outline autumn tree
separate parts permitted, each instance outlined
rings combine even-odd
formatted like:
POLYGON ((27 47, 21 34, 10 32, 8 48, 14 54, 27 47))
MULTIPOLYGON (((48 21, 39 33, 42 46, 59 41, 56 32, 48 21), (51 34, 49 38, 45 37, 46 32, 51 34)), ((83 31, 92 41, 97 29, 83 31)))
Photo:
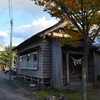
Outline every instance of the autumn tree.
MULTIPOLYGON (((10 47, 8 46, 4 47, 5 50, 4 51, 0 53, 0 63, 5 64, 3 65, 9 66, 9 59, 10 51, 10 47)), ((13 51, 12 54, 12 66, 14 66, 14 63, 15 65, 17 54, 16 56, 16 51, 13 51)), ((11 47, 13 48, 16 46, 11 47)))
MULTIPOLYGON (((70 28, 72 27, 77 28, 79 33, 82 35, 84 42, 84 57, 82 67, 82 100, 86 100, 86 71, 88 64, 87 66, 88 62, 88 56, 89 50, 97 35, 98 36, 100 32, 100 0, 31 0, 34 1, 36 5, 42 6, 44 7, 44 11, 48 12, 52 17, 60 18, 61 20, 65 20, 65 19, 69 21, 73 24, 73 26, 71 25, 65 27, 70 27, 70 28), (90 38, 91 42, 88 42, 90 38)), ((68 35, 71 35, 71 33, 69 32, 70 34, 68 35)))

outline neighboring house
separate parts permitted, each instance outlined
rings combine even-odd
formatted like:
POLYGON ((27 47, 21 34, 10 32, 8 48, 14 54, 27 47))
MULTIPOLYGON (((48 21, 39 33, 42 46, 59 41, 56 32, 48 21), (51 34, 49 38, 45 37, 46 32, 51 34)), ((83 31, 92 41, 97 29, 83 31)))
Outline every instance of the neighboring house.
MULTIPOLYGON (((28 39, 23 42, 15 48, 13 49, 16 50, 17 48, 17 56, 18 54, 17 63, 18 73, 21 77, 24 76, 24 78, 31 78, 31 81, 36 80, 38 85, 43 85, 50 84, 51 87, 57 89, 63 89, 68 86, 72 83, 79 82, 81 82, 81 72, 82 68, 83 52, 84 47, 83 45, 76 48, 65 45, 60 44, 55 38, 67 37, 70 35, 64 34, 64 33, 62 29, 64 25, 66 25, 67 22, 65 20, 64 22, 60 22, 53 26, 41 32, 40 32, 28 39)), ((96 80, 96 74, 100 74, 100 53, 96 50, 99 49, 95 47, 91 47, 89 54, 88 62, 87 75, 87 82, 95 84, 96 80)))

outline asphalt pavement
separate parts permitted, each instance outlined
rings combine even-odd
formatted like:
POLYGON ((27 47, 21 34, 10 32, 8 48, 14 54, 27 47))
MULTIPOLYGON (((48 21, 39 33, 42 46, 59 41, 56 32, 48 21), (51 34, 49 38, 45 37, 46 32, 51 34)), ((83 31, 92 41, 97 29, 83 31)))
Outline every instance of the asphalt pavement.
POLYGON ((9 81, 9 74, 7 74, 0 72, 0 100, 38 100, 38 98, 36 94, 34 92, 30 92, 30 90, 35 90, 39 88, 35 87, 31 87, 29 84, 25 84, 20 81, 16 80, 13 79, 17 76, 13 75, 11 75, 11 81, 9 81))

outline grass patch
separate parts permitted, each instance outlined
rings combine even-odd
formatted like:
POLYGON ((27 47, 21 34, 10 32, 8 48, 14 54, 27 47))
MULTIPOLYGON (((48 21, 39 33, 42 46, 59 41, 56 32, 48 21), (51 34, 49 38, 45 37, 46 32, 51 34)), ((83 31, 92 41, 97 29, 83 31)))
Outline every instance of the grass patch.
POLYGON ((53 94, 62 94, 63 95, 70 100, 81 100, 81 92, 76 92, 66 91, 62 91, 54 89, 49 89, 45 90, 39 90, 34 92, 38 95, 39 99, 40 100, 44 100, 44 98, 46 95, 53 94))
MULTIPOLYGON (((81 92, 73 91, 69 91, 65 90, 67 91, 62 91, 54 89, 45 89, 47 90, 44 90, 32 91, 35 92, 39 98, 39 100, 44 100, 44 98, 46 95, 55 94, 62 94, 63 95, 70 100, 82 100, 81 97, 81 92)), ((94 88, 88 91, 87 92, 87 100, 99 100, 100 98, 100 88, 96 88, 94 89, 94 88)))
POLYGON ((20 81, 24 84, 28 84, 28 82, 20 81))

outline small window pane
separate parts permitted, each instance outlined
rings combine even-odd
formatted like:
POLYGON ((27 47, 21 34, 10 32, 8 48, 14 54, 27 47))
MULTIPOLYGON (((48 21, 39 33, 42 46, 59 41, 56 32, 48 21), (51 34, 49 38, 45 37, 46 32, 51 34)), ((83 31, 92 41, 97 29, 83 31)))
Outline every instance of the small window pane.
POLYGON ((34 54, 34 61, 37 61, 37 54, 34 54))
POLYGON ((35 52, 33 54, 33 68, 36 69, 37 69, 38 65, 38 54, 39 53, 35 52))
POLYGON ((24 57, 20 56, 20 62, 22 62, 23 58, 24 57))
POLYGON ((27 57, 27 61, 30 61, 30 54, 28 54, 27 57))

